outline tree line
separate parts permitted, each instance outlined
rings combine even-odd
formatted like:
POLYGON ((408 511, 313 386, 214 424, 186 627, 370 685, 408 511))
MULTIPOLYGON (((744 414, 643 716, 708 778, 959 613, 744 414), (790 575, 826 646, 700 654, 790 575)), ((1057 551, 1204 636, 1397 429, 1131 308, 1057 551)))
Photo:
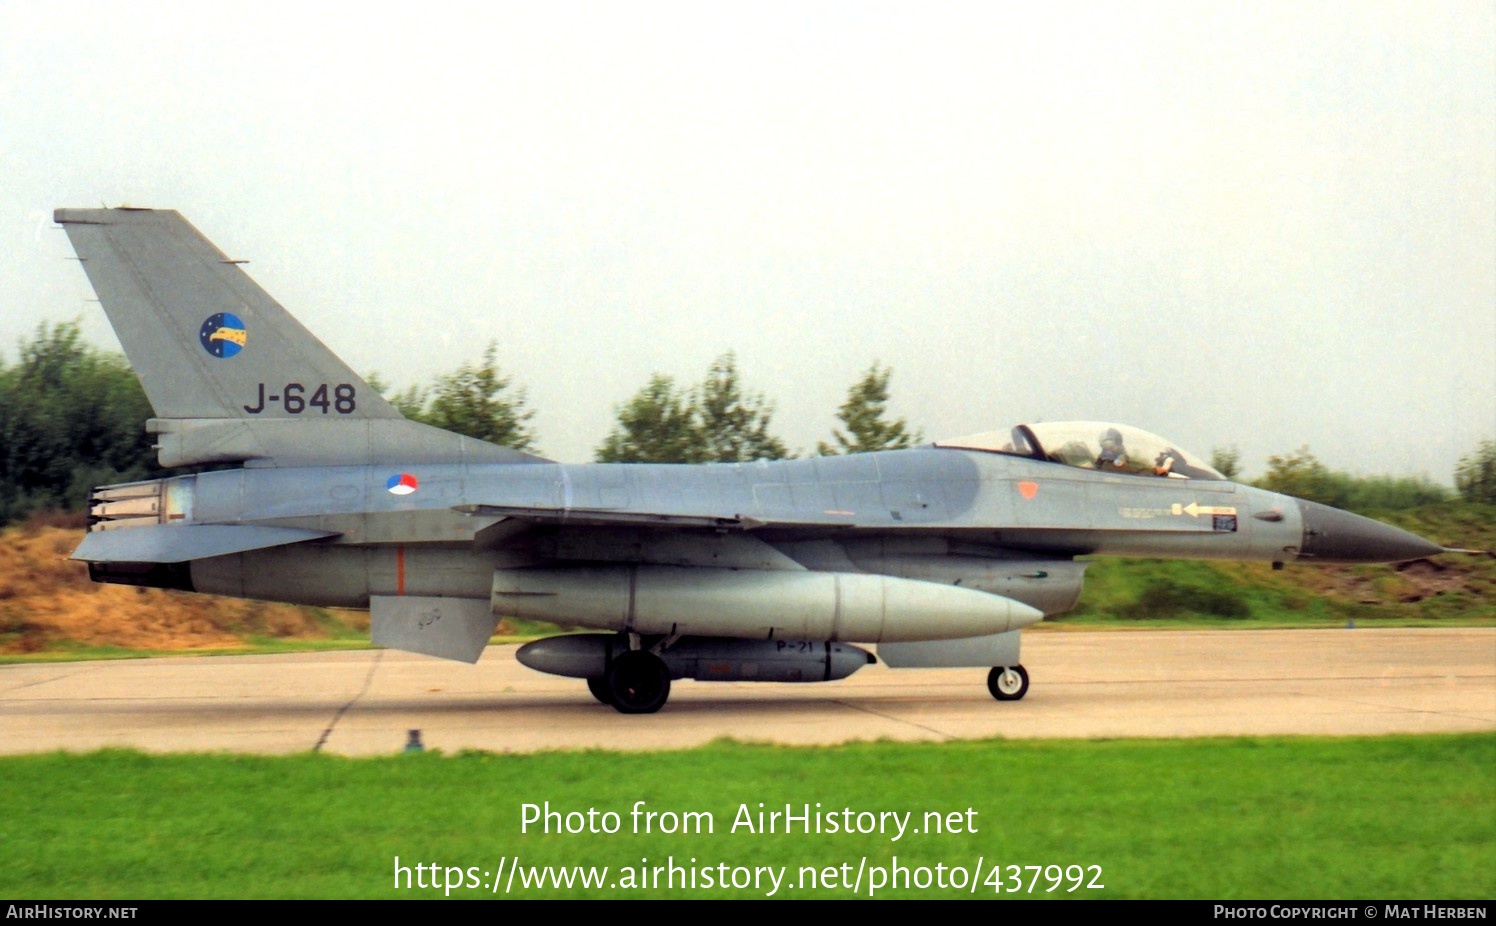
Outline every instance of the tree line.
POLYGON ((40 328, 33 339, 21 345, 16 365, 0 365, 0 525, 40 510, 82 510, 92 486, 149 478, 158 472, 152 438, 143 428, 152 411, 141 386, 122 356, 99 351, 84 344, 77 323, 40 328))
MULTIPOLYGON (((162 476, 143 424, 152 414, 144 393, 123 357, 84 344, 78 323, 40 326, 33 338, 21 344, 16 364, 0 363, 0 525, 42 510, 81 510, 92 486, 162 476)), ((716 357, 699 382, 683 385, 658 372, 616 410, 616 421, 594 452, 596 461, 676 463, 739 462, 790 457, 787 445, 771 431, 774 403, 744 383, 734 352, 716 357)), ((374 374, 368 381, 409 418, 502 445, 534 451, 539 447, 527 396, 498 365, 496 345, 490 344, 476 363, 468 363, 423 385, 394 392, 374 374)), ((1404 508, 1446 500, 1449 491, 1423 478, 1361 477, 1330 470, 1303 447, 1294 452, 1268 458, 1268 471, 1255 485, 1352 510, 1404 508)), ((817 444, 819 455, 846 454, 911 447, 923 441, 922 433, 888 412, 892 369, 875 361, 849 388, 829 440, 817 444)), ((1487 440, 1460 460, 1454 475, 1457 496, 1473 503, 1496 504, 1496 441, 1487 440)), ((1217 448, 1211 463, 1230 479, 1239 475, 1240 454, 1234 448, 1217 448)))

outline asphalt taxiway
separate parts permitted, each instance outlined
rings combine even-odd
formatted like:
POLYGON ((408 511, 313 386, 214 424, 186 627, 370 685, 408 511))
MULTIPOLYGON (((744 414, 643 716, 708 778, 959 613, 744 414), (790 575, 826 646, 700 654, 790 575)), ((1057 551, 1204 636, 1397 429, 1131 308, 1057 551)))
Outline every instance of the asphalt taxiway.
POLYGON ((1289 734, 1348 735, 1496 730, 1496 628, 1252 631, 1027 632, 1023 660, 1033 681, 1026 699, 1002 704, 988 696, 983 669, 893 670, 875 664, 840 682, 797 685, 676 681, 666 708, 654 715, 624 716, 594 701, 581 681, 536 674, 515 662, 513 646, 493 646, 475 666, 380 650, 290 655, 191 657, 0 666, 0 754, 127 747, 153 752, 204 751, 279 754, 313 750, 349 755, 389 754, 401 750, 414 729, 427 749, 508 751, 683 748, 726 737, 744 741, 807 745, 883 739, 1192 737, 1289 734))

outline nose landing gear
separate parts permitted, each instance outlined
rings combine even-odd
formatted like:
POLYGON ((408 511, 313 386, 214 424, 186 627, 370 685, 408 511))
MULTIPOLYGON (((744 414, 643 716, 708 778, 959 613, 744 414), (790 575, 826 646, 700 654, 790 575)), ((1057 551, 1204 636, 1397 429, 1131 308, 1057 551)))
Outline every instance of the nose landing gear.
POLYGON ((1008 667, 993 667, 989 673, 987 684, 990 692, 994 698, 1000 701, 1012 701, 1022 699, 1029 688, 1029 675, 1022 665, 1008 667))

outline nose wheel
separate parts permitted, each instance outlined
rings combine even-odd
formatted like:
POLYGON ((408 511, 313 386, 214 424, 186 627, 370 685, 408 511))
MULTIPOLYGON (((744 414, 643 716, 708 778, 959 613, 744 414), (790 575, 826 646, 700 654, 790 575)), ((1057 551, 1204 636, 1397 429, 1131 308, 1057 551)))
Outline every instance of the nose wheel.
POLYGON ((994 698, 1000 701, 1013 701, 1022 699, 1026 695, 1029 685, 1029 675, 1022 665, 1007 667, 993 667, 989 673, 987 684, 990 692, 994 698))

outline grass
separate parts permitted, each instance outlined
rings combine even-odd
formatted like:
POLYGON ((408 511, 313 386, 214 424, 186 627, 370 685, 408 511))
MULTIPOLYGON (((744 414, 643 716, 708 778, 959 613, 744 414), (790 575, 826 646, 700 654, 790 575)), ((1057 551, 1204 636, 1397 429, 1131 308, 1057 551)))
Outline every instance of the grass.
POLYGON ((0 653, 0 664, 64 662, 171 657, 181 656, 260 655, 348 650, 365 650, 373 648, 367 635, 329 639, 276 638, 252 636, 239 645, 178 650, 146 649, 101 645, 91 645, 65 640, 56 642, 47 649, 32 653, 0 653))
MULTIPOLYGON (((12 800, 0 822, 0 895, 48 898, 378 898, 443 896, 443 889, 396 888, 396 863, 458 869, 456 897, 484 897, 499 860, 517 858, 523 866, 609 866, 606 883, 617 884, 642 866, 786 868, 788 883, 778 897, 849 897, 849 889, 792 890, 802 866, 889 869, 895 862, 909 870, 983 862, 976 896, 994 896, 985 881, 995 864, 1009 886, 1007 865, 1099 865, 1104 888, 1057 895, 1115 898, 1490 898, 1496 891, 1496 734, 1358 739, 1267 738, 1178 741, 880 743, 809 749, 719 743, 679 753, 419 754, 378 758, 147 755, 123 751, 0 758, 0 787, 12 800), (820 804, 823 810, 911 812, 913 828, 931 811, 959 816, 964 832, 919 835, 731 832, 737 814, 759 810, 820 804), (555 810, 620 814, 616 834, 522 831, 525 803, 555 810), (649 810, 708 813, 715 824, 710 835, 634 833, 629 812, 638 800, 649 810)), ((704 888, 693 889, 515 889, 522 897, 758 897, 766 891, 704 888)), ((891 897, 972 896, 964 891, 909 887, 879 893, 891 897)))
MULTIPOLYGON (((1101 558, 1093 561, 1087 572, 1084 592, 1076 608, 1058 621, 1086 625, 1261 627, 1334 626, 1353 621, 1384 626, 1496 626, 1496 560, 1492 556, 1451 554, 1413 564, 1351 566, 1290 564, 1280 571, 1267 564, 1216 561, 1101 558)), ((1449 502, 1406 510, 1370 514, 1448 546, 1488 550, 1496 549, 1496 506, 1449 502)))
MULTIPOLYGON (((60 662, 168 657, 176 656, 260 655, 373 649, 367 629, 352 627, 329 616, 321 626, 326 637, 278 637, 259 634, 247 635, 237 644, 225 646, 206 646, 189 649, 154 649, 88 644, 73 640, 58 640, 35 652, 0 652, 0 664, 60 662)), ((539 621, 518 621, 508 632, 494 635, 490 642, 496 644, 515 644, 570 631, 539 621)), ((326 615, 324 610, 307 608, 313 615, 326 615)))
POLYGON ((1291 564, 1279 571, 1267 564, 1192 560, 1100 558, 1090 562, 1081 599, 1071 612, 1050 620, 1084 626, 1178 627, 1239 629, 1344 626, 1349 620, 1364 625, 1397 627, 1496 626, 1496 560, 1488 556, 1445 555, 1440 561, 1391 566, 1309 565, 1291 564))

